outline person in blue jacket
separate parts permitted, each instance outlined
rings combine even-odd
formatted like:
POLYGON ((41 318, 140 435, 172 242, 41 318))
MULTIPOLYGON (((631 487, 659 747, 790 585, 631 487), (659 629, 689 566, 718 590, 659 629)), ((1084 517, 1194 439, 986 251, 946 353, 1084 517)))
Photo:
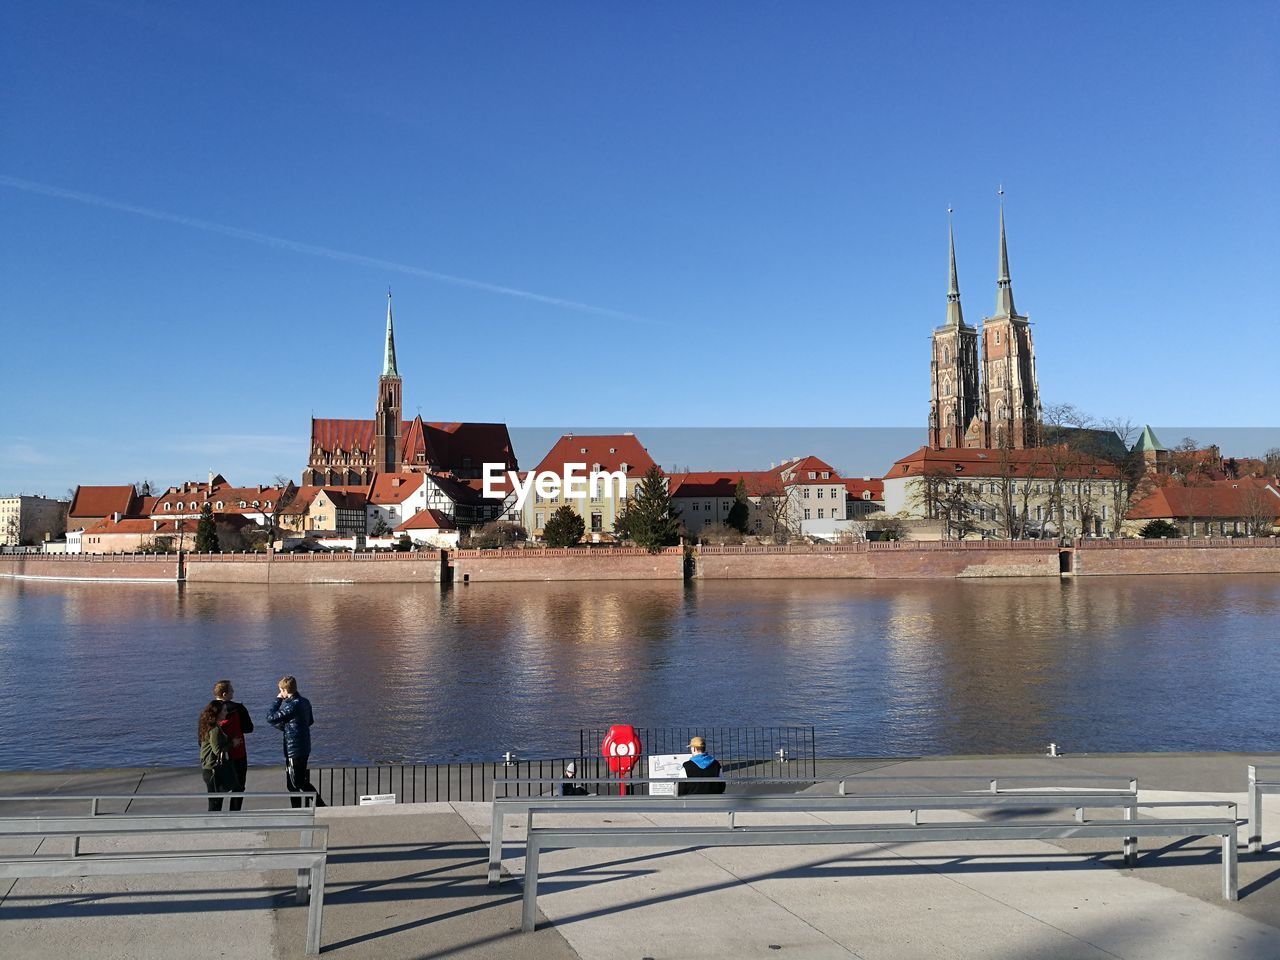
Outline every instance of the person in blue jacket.
MULTIPOLYGON (((315 723, 310 701, 297 692, 297 680, 290 675, 279 679, 277 698, 268 710, 267 722, 283 732, 283 743, 286 767, 286 785, 289 792, 311 792, 316 794, 316 806, 325 806, 315 787, 310 782, 307 767, 311 746, 310 727, 315 723)), ((302 798, 294 798, 291 802, 294 807, 302 807, 302 798)))
POLYGON ((726 785, 724 781, 719 779, 721 774, 721 766, 719 761, 706 752, 705 739, 699 736, 693 736, 689 742, 691 758, 683 763, 684 776, 693 782, 679 783, 677 792, 679 796, 698 794, 721 794, 725 792, 726 785))

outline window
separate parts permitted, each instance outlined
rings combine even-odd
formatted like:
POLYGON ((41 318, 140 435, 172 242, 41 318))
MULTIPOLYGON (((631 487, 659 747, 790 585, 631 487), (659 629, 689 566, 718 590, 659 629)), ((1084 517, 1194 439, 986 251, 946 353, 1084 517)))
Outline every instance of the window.
POLYGON ((809 479, 816 479, 816 473, 813 471, 809 471, 808 476, 809 479))
POLYGON ((818 508, 817 513, 819 519, 824 519, 824 508, 818 508))
POLYGON ((544 497, 539 493, 535 492, 535 503, 540 504, 544 502, 544 497))
POLYGON ((712 511, 712 506, 710 501, 706 501, 704 504, 704 510, 708 512, 712 511))
POLYGON ((995 343, 998 344, 1001 342, 1001 338, 1000 331, 996 330, 995 333, 995 343))
POLYGON ((692 507, 692 509, 695 513, 699 511, 699 505, 697 502, 693 502, 692 507))
POLYGON ((803 519, 807 520, 811 519, 810 512, 810 508, 805 508, 803 514, 803 519))
POLYGON ((242 500, 239 502, 239 506, 242 510, 243 509, 247 507, 247 505, 246 501, 242 500))
POLYGON ((620 467, 621 471, 625 474, 629 471, 629 465, 625 462, 621 462, 620 467))
POLYGON ((164 506, 164 510, 168 512, 171 508, 171 504, 167 502, 165 502, 164 506))
POLYGON ((762 525, 761 518, 757 517, 754 522, 754 526, 757 531, 761 529, 762 525))
POLYGON ((265 505, 265 509, 270 510, 271 510, 272 506, 272 501, 266 501, 265 505))
POLYGON ((609 449, 609 453, 612 454, 616 453, 616 448, 614 447, 610 447, 609 449))
POLYGON ((216 504, 216 509, 221 512, 224 508, 224 502, 219 500, 216 504))
POLYGON ((829 471, 824 471, 820 474, 822 479, 830 479, 829 471))
POLYGON ((585 455, 587 452, 587 448, 583 447, 581 448, 580 449, 580 453, 585 455))
POLYGON ((871 500, 871 491, 867 490, 862 493, 862 500, 871 500))
POLYGON ((1043 521, 1043 510, 1042 506, 1038 505, 1036 507, 1036 521, 1043 521))
POLYGON ((1034 484, 1033 492, 1038 496, 1041 492, 1041 485, 1039 481, 1034 484))
POLYGON ((544 526, 544 512, 535 512, 535 528, 540 529, 544 526))
POLYGON ((1104 504, 1101 508, 1101 520, 1106 521, 1108 517, 1108 507, 1104 504))
POLYGON ((817 498, 823 498, 825 490, 821 487, 817 487, 817 498))

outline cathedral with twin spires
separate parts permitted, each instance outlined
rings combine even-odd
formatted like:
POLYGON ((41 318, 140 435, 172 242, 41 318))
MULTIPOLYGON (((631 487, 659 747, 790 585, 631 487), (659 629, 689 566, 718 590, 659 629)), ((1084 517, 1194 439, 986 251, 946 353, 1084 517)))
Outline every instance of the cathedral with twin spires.
POLYGON ((980 330, 966 323, 962 314, 955 256, 954 232, 949 221, 949 281, 945 322, 932 332, 931 391, 927 446, 937 449, 962 447, 1023 449, 1040 445, 1041 411, 1029 317, 1016 313, 1011 286, 1002 200, 999 221, 998 279, 994 314, 983 319, 980 330))

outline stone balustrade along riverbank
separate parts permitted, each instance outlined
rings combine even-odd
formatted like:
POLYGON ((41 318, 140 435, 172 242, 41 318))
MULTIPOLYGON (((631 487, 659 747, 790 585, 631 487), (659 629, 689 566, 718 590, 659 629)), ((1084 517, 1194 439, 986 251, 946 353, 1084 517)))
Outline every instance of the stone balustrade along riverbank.
POLYGON ((1208 538, 1201 540, 1081 540, 1066 548, 1047 541, 877 542, 840 545, 701 546, 686 552, 677 546, 653 553, 630 547, 596 547, 434 551, 403 553, 253 554, 88 554, 74 555, 0 554, 0 579, 267 584, 452 582, 456 583, 505 582, 707 579, 929 579, 1235 573, 1280 573, 1280 539, 1208 538))

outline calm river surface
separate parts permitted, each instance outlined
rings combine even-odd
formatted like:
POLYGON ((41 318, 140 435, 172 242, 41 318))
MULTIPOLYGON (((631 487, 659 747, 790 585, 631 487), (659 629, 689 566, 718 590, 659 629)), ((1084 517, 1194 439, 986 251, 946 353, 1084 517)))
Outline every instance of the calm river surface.
POLYGON ((522 756, 568 756, 578 751, 578 729, 628 721, 638 726, 813 724, 821 755, 899 755, 1039 751, 1052 739, 1067 751, 1276 750, 1280 745, 1277 679, 1280 674, 1280 576, 1200 576, 1051 581, 856 581, 471 585, 242 587, 0 582, 0 770, 196 763, 195 720, 215 678, 228 677, 260 726, 250 741, 251 760, 275 762, 280 736, 262 721, 279 675, 293 673, 316 709, 314 762, 497 759, 508 749, 522 756))

